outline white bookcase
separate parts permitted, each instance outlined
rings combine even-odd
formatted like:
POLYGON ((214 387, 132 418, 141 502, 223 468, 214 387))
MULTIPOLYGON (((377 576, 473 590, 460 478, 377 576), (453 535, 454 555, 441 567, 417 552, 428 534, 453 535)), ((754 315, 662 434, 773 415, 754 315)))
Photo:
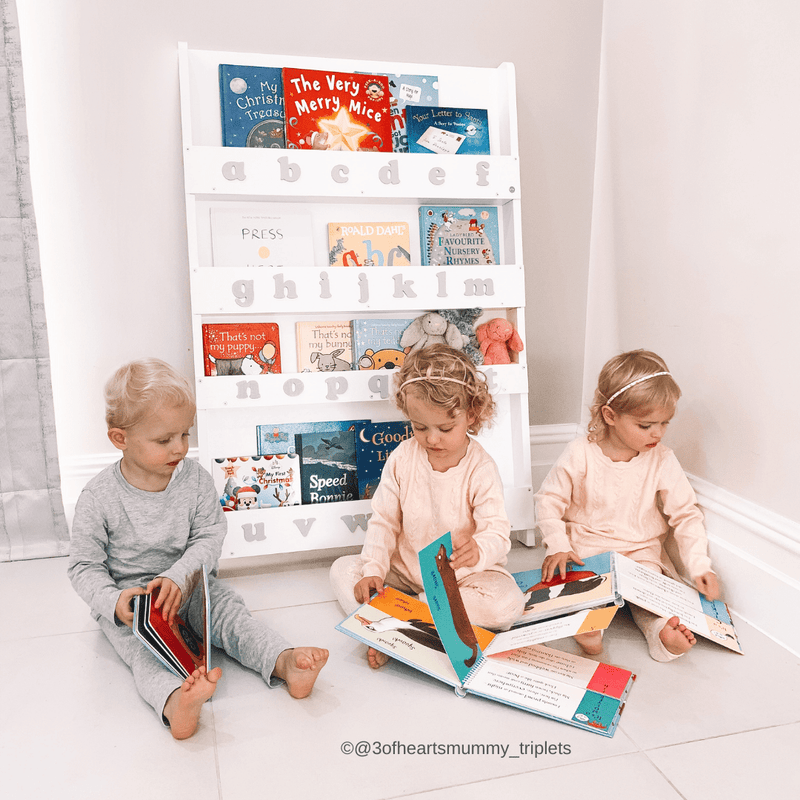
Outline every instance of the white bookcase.
MULTIPOLYGON (((520 223, 520 182, 513 64, 502 64, 496 69, 280 56, 194 50, 179 44, 179 65, 199 451, 200 463, 211 472, 214 458, 256 454, 257 424, 363 418, 381 421, 401 418, 391 399, 392 373, 385 370, 296 374, 295 323, 302 319, 347 320, 359 317, 412 317, 436 309, 486 308, 485 319, 506 315, 524 338, 525 292, 520 223), (440 105, 488 108, 492 154, 485 156, 344 152, 222 147, 218 68, 221 63, 363 72, 438 74, 440 105), (503 265, 430 267, 328 267, 328 221, 408 221, 411 227, 412 265, 420 263, 418 206, 446 205, 454 203, 498 206, 503 265), (289 269, 212 267, 210 208, 257 202, 266 210, 302 210, 313 218, 315 264, 289 269), (281 331, 282 375, 203 377, 202 325, 206 322, 277 321, 281 331)), ((371 506, 366 500, 227 512, 228 532, 222 555, 226 558, 315 550, 361 544, 371 506)), ((479 440, 498 463, 513 531, 526 532, 533 528, 526 349, 517 363, 483 367, 498 405, 498 418, 479 440)))

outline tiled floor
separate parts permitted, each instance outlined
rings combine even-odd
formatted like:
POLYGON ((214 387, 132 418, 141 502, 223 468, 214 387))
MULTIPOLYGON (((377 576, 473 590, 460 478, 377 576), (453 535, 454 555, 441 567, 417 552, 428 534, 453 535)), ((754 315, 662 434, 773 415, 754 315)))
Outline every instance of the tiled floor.
MULTIPOLYGON (((545 797, 639 800, 797 797, 800 745, 800 662, 741 620, 737 620, 744 658, 702 640, 687 658, 665 665, 650 661, 641 635, 624 613, 618 616, 606 637, 605 660, 633 669, 639 675, 614 739, 607 739, 475 697, 459 699, 450 688, 395 662, 375 673, 367 669, 363 646, 333 630, 341 615, 329 589, 326 565, 279 566, 263 573, 228 577, 256 615, 294 641, 328 647, 332 655, 310 698, 296 702, 281 688, 269 690, 258 677, 215 652, 225 674, 213 701, 203 709, 200 729, 192 739, 177 744, 138 696, 129 675, 67 582, 64 559, 0 564, 0 791, 9 800, 28 798, 149 798, 179 800, 278 798, 411 798, 467 800, 536 792, 545 797), (397 753, 403 744, 496 744, 507 747, 507 755, 414 755, 397 753), (342 743, 363 741, 388 752, 361 757, 342 753, 342 743), (520 755, 521 745, 547 745, 559 752, 547 756, 520 755)), ((513 570, 537 567, 542 554, 517 545, 511 553, 513 570)), ((555 645, 574 649, 571 639, 555 645)))

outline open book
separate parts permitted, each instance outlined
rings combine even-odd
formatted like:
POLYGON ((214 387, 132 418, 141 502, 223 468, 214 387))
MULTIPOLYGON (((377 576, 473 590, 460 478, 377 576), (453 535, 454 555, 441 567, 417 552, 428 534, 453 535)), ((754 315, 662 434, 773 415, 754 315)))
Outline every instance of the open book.
POLYGON ((209 670, 210 616, 207 568, 204 566, 193 575, 189 597, 200 591, 203 613, 203 632, 196 632, 177 614, 171 624, 164 620, 160 609, 156 609, 154 605, 158 594, 158 588, 150 595, 137 595, 134 599, 133 633, 166 667, 180 678, 185 679, 201 666, 209 670))
POLYGON ((711 601, 690 586, 647 568, 618 553, 608 552, 583 559, 584 565, 568 564, 566 575, 558 575, 547 583, 542 582, 540 569, 513 574, 517 584, 526 596, 525 614, 515 625, 522 625, 612 603, 619 605, 626 601, 664 617, 678 616, 681 622, 695 634, 706 638, 738 653, 742 653, 727 605, 719 600, 711 601))
POLYGON ((388 587, 336 627, 339 630, 455 688, 458 695, 475 694, 606 736, 613 736, 626 698, 635 677, 630 671, 546 647, 535 643, 607 626, 617 607, 580 612, 567 623, 568 631, 553 635, 554 625, 564 627, 564 623, 550 622, 497 634, 469 624, 449 560, 452 550, 449 532, 419 553, 428 605, 388 587))

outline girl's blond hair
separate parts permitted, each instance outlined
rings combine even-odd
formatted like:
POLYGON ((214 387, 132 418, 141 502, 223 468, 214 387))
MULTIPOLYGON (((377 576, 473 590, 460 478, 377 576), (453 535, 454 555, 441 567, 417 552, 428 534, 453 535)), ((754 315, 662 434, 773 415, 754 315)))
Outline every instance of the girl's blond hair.
POLYGON ((420 400, 443 409, 451 418, 462 412, 473 416, 473 422, 468 429, 469 434, 477 435, 484 426, 489 426, 497 410, 487 385, 485 376, 477 370, 471 359, 462 352, 444 344, 436 344, 408 354, 396 378, 395 404, 407 417, 407 399, 410 394, 420 400))
POLYGON ((635 350, 623 353, 609 360, 601 370, 593 402, 590 408, 591 417, 588 427, 588 437, 590 441, 600 441, 608 435, 608 428, 601 411, 607 404, 615 413, 645 416, 654 409, 665 409, 673 411, 681 395, 680 389, 671 375, 661 375, 647 379, 617 394, 622 389, 638 379, 661 372, 669 372, 667 365, 661 357, 651 351, 635 350))
POLYGON ((105 385, 106 421, 109 429, 113 428, 128 429, 139 422, 160 405, 169 404, 180 406, 187 404, 195 406, 194 394, 187 380, 167 363, 156 358, 149 358, 131 362, 119 368, 105 385))

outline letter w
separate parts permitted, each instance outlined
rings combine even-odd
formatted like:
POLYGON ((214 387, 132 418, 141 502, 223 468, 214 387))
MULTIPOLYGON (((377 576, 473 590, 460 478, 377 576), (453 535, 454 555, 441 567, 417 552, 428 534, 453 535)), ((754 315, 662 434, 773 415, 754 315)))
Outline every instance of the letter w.
POLYGON ((371 512, 367 514, 347 515, 341 517, 342 521, 346 524, 351 533, 355 533, 356 529, 360 528, 366 532, 367 523, 372 514, 371 512))

